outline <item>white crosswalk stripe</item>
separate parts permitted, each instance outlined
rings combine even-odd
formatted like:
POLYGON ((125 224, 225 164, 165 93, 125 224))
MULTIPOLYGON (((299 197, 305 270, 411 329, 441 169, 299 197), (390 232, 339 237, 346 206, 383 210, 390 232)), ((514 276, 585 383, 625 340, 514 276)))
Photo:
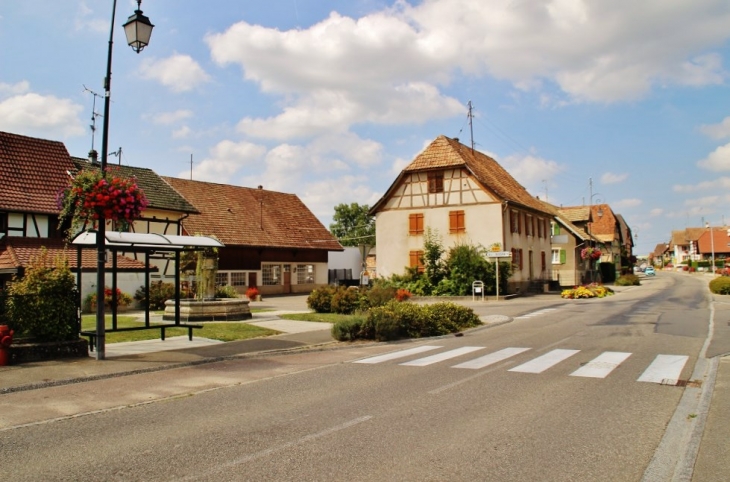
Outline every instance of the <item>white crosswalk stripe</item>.
MULTIPOLYGON (((660 354, 646 369, 636 381, 672 385, 676 385, 683 369, 689 357, 680 355, 666 355, 660 354)), ((607 377, 623 363, 631 357, 632 353, 607 351, 573 371, 570 376, 602 379, 607 377)), ((540 374, 577 354, 581 350, 571 349, 555 349, 510 369, 507 371, 522 373, 540 374)), ((452 368, 467 369, 481 369, 524 353, 532 349, 525 347, 508 347, 452 366, 452 368)), ((401 363, 402 366, 423 367, 442 362, 487 348, 476 346, 466 346, 401 363)), ((424 345, 416 347, 357 360, 351 363, 368 364, 377 364, 400 359, 443 348, 437 345, 424 345)))
POLYGON ((375 364, 404 357, 429 351, 443 347, 439 346, 425 345, 400 351, 358 360, 353 363, 371 364, 375 364))
POLYGON ((541 373, 555 365, 578 353, 581 350, 555 349, 543 355, 528 362, 508 370, 513 372, 530 373, 541 373))
POLYGON ((400 364, 402 365, 407 366, 425 366, 460 356, 465 354, 484 349, 484 347, 475 347, 467 346, 423 358, 400 364))
POLYGON ((607 376, 617 367, 631 355, 631 353, 619 352, 605 352, 569 375, 573 376, 597 378, 604 378, 607 376))
POLYGON ((650 382, 663 384, 676 385, 678 381, 683 368, 688 359, 688 356, 672 355, 658 355, 651 364, 637 380, 640 382, 650 382))
POLYGON ((556 310, 556 308, 545 308, 547 309, 543 309, 513 318, 516 319, 527 319, 543 315, 556 310))
POLYGON ((529 350, 531 348, 505 348, 505 349, 480 357, 470 361, 455 365, 454 368, 479 369, 499 362, 529 350))

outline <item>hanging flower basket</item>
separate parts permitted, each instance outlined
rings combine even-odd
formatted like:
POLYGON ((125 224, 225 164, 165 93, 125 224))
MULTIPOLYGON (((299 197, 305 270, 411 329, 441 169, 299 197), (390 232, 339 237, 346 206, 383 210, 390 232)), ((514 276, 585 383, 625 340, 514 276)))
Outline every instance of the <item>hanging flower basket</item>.
POLYGON ((103 177, 100 169, 85 169, 78 172, 66 188, 59 193, 58 204, 61 211, 59 215, 61 223, 68 219, 72 220, 69 234, 71 234, 89 223, 93 224, 103 216, 105 220, 121 221, 127 223, 137 220, 148 204, 145 194, 138 186, 135 178, 126 178, 115 173, 113 169, 108 169, 106 178, 103 177))
POLYGON ((596 260, 600 259, 601 255, 602 255, 601 251, 595 248, 588 247, 581 250, 581 258, 585 260, 585 259, 596 260))

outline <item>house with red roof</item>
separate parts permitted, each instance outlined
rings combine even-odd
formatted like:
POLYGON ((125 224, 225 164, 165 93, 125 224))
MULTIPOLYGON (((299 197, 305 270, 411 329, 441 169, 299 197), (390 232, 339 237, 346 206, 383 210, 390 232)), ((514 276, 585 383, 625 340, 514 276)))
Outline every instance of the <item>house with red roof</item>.
POLYGON ((406 267, 416 267, 422 264, 425 234, 429 228, 438 234, 445 249, 464 243, 489 248, 493 246, 512 254, 513 274, 509 281, 510 291, 525 291, 532 284, 541 284, 552 279, 550 227, 554 216, 539 200, 531 195, 501 166, 492 158, 463 144, 459 140, 440 135, 404 168, 380 200, 371 208, 370 213, 376 217, 377 272, 380 277, 404 273, 406 267))
POLYGON ((321 223, 296 195, 266 190, 261 186, 253 188, 167 177, 162 178, 199 211, 182 220, 183 234, 214 236, 226 246, 219 251, 217 284, 234 286, 239 292, 245 292, 249 286, 256 286, 261 294, 309 293, 316 287, 328 284, 328 252, 345 250, 338 241, 321 223))

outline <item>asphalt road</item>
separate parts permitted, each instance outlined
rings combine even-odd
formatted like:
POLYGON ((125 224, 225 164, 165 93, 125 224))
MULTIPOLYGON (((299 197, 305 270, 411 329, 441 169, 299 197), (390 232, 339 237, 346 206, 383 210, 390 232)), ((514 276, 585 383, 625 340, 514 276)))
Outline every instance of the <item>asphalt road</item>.
MULTIPOLYGON (((661 274, 637 288, 603 300, 533 302, 525 298, 499 310, 515 318, 511 323, 452 337, 247 359, 6 395, 0 398, 0 456, 6 480, 286 480, 611 481, 670 480, 679 471, 694 467, 693 430, 703 421, 694 402, 703 398, 702 384, 694 381, 705 365, 702 350, 722 350, 722 342, 705 343, 712 309, 703 283, 695 278, 661 274), (657 360, 671 361, 669 371, 655 370, 657 360), (653 377, 665 383, 638 380, 653 377)), ((700 467, 705 480, 718 480, 709 456, 700 467)), ((488 314, 488 305, 475 305, 477 311, 488 314)))

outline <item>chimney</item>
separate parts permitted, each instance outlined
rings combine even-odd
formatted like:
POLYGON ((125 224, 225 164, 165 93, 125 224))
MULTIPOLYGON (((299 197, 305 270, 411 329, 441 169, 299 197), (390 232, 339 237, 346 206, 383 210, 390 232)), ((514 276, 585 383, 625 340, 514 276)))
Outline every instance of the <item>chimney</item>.
POLYGON ((98 153, 96 150, 92 149, 89 153, 88 155, 89 161, 93 164, 98 164, 98 153))

